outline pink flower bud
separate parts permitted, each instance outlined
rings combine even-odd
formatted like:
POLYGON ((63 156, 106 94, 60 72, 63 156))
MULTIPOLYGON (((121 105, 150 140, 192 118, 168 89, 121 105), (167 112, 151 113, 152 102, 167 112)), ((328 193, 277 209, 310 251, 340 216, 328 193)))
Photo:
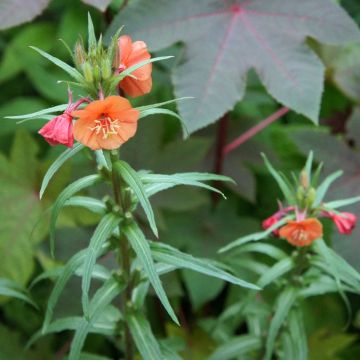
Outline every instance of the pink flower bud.
MULTIPOLYGON (((279 221, 279 216, 276 214, 273 215, 263 221, 262 224, 263 229, 266 230, 273 226, 275 224, 279 221)), ((276 229, 272 232, 274 236, 279 236, 279 231, 280 230, 276 229)))
POLYGON ((40 129, 38 133, 43 136, 48 143, 53 146, 61 144, 71 148, 74 142, 72 117, 67 111, 61 115, 57 116, 51 120, 40 129))
POLYGON ((324 213, 323 211, 323 216, 331 218, 337 227, 339 232, 339 233, 348 235, 352 233, 352 231, 355 227, 357 219, 357 218, 354 214, 346 212, 343 212, 339 214, 332 212, 325 211, 324 213))

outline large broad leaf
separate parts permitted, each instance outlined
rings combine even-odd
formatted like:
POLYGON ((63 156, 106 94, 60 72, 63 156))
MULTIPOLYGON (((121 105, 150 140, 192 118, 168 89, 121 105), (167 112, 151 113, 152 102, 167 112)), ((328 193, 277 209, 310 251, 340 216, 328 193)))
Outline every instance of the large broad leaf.
POLYGON ((22 0, 2 0, 0 3, 0 30, 8 28, 30 21, 42 13, 47 6, 51 0, 26 0, 25 2, 22 0))
MULTIPOLYGON (((344 171, 344 175, 335 182, 331 187, 324 200, 327 202, 331 200, 337 200, 354 197, 360 195, 360 155, 347 146, 346 143, 339 138, 332 136, 325 131, 314 132, 313 130, 303 130, 299 129, 296 131, 292 130, 290 135, 295 141, 299 148, 306 154, 310 150, 314 150, 314 155, 316 160, 324 162, 324 175, 328 175, 340 169, 344 171)), ((360 263, 358 255, 358 243, 360 236, 360 227, 356 227, 351 235, 340 235, 334 225, 334 235, 333 237, 334 249, 342 255, 348 262, 359 270, 360 268, 360 263)), ((337 209, 340 211, 349 211, 354 213, 360 218, 360 203, 355 204, 337 209)))
POLYGON ((194 96, 196 100, 179 104, 180 112, 191 132, 210 124, 235 105, 244 95, 246 83, 246 74, 250 68, 255 68, 262 81, 272 96, 285 105, 317 122, 323 86, 324 66, 304 42, 308 35, 322 42, 335 45, 360 40, 360 33, 356 25, 337 4, 328 0, 288 0, 221 1, 205 0, 176 2, 163 0, 143 1, 134 2, 116 17, 108 32, 108 37, 113 34, 121 25, 125 25, 128 32, 136 38, 147 41, 152 50, 158 50, 179 41, 184 41, 187 48, 185 62, 175 70, 173 79, 177 96, 194 96))
POLYGON ((45 234, 43 227, 34 228, 42 214, 42 208, 35 189, 38 167, 38 163, 36 159, 37 147, 28 134, 21 132, 16 136, 9 160, 0 154, 0 200, 1 204, 0 211, 0 252, 2 255, 2 260, 0 266, 0 276, 14 280, 20 284, 24 284, 26 280, 30 277, 33 267, 32 252, 32 245, 31 238, 35 243, 42 239, 45 234))

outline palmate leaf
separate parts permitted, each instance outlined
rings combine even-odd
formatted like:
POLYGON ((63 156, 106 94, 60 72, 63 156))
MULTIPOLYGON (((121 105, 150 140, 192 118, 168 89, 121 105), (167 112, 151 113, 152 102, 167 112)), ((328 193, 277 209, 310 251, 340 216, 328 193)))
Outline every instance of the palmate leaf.
POLYGON ((179 104, 180 114, 188 125, 189 132, 193 132, 217 120, 227 111, 231 110, 244 95, 246 84, 246 74, 250 68, 255 68, 262 82, 273 97, 281 103, 317 122, 323 87, 324 73, 324 66, 318 58, 304 42, 308 36, 329 44, 339 44, 359 41, 360 33, 356 25, 338 5, 328 0, 288 0, 221 1, 205 0, 183 0, 181 3, 163 0, 143 1, 135 1, 115 18, 107 33, 107 38, 116 32, 120 25, 125 25, 128 33, 134 37, 145 40, 154 51, 183 40, 187 48, 186 59, 174 72, 173 80, 176 96, 193 95, 197 100, 179 104))
POLYGON ((226 281, 239 286, 256 290, 260 290, 260 288, 255 285, 240 279, 232 275, 216 266, 209 260, 196 258, 188 254, 182 252, 168 245, 159 243, 152 242, 150 246, 152 254, 155 260, 159 261, 161 263, 172 265, 177 268, 184 268, 226 281))
POLYGON ((161 360, 165 359, 162 354, 158 343, 156 339, 151 330, 150 324, 143 315, 139 312, 133 311, 129 311, 126 317, 127 323, 129 327, 137 348, 141 355, 144 360, 161 360))
POLYGON ((132 223, 124 228, 123 230, 143 267, 146 274, 156 293, 164 307, 168 313, 175 323, 179 324, 178 320, 170 304, 167 296, 161 282, 156 270, 154 262, 152 256, 149 244, 141 230, 136 223, 132 223))
POLYGON ((2 0, 0 3, 0 30, 6 29, 32 20, 37 16, 41 14, 48 5, 51 0, 28 0, 25 2, 22 0, 2 0))

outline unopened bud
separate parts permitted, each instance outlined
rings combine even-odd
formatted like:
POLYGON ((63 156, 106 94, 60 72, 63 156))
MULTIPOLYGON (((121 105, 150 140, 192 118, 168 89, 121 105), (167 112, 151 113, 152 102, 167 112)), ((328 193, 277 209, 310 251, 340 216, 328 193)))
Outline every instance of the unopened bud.
POLYGON ((85 79, 88 83, 92 83, 94 80, 93 71, 92 67, 89 62, 85 62, 82 67, 83 72, 85 79))
POLYGON ((78 41, 75 46, 74 53, 74 57, 76 66, 79 67, 80 67, 85 63, 86 59, 86 53, 82 44, 80 41, 78 41))
POLYGON ((112 71, 110 61, 109 63, 108 59, 104 59, 102 62, 101 66, 101 70, 102 78, 103 79, 105 80, 110 78, 112 74, 112 71))
POLYGON ((304 169, 302 172, 301 170, 300 177, 300 183, 303 188, 307 189, 309 186, 309 178, 307 173, 304 169))
POLYGON ((93 69, 93 75, 95 80, 95 84, 96 83, 100 82, 101 78, 101 72, 99 66, 96 64, 93 69))
POLYGON ((313 204, 315 200, 316 196, 316 190, 314 188, 310 188, 306 193, 305 205, 308 207, 311 207, 313 204))

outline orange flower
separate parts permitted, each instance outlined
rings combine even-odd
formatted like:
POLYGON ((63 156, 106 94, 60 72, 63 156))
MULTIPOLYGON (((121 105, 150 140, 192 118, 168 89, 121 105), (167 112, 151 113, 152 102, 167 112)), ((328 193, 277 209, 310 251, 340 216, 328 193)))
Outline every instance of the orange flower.
MULTIPOLYGON (((151 58, 151 56, 147 50, 147 46, 145 42, 141 41, 132 42, 131 36, 123 35, 118 39, 119 55, 118 63, 120 64, 118 71, 119 73, 132 66, 151 58)), ((137 97, 149 93, 152 87, 152 80, 151 76, 152 70, 152 64, 149 63, 132 72, 133 77, 129 76, 125 77, 119 84, 119 87, 127 94, 132 97, 137 97)))
POLYGON ((322 237, 323 233, 323 229, 322 225, 319 220, 313 218, 309 218, 301 221, 288 221, 287 225, 283 226, 279 231, 279 235, 287 240, 291 244, 295 246, 308 246, 315 240, 322 237))
POLYGON ((109 150, 118 148, 136 133, 137 127, 137 123, 139 116, 139 112, 133 108, 128 100, 119 96, 110 96, 105 99, 91 102, 86 108, 72 112, 72 116, 79 118, 74 125, 74 136, 76 140, 94 150, 105 149, 109 150))

